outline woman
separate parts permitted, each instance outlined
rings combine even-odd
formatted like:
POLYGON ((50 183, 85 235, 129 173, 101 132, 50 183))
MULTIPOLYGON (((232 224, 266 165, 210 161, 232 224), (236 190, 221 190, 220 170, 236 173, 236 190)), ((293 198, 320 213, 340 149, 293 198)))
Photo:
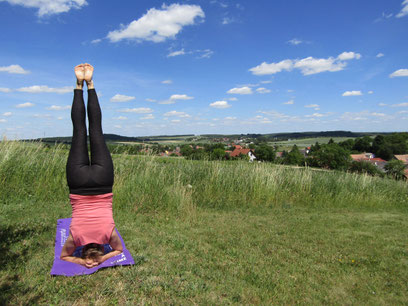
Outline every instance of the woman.
POLYGON ((70 234, 63 247, 60 258, 67 261, 83 265, 88 268, 94 267, 108 259, 119 254, 123 251, 121 240, 116 232, 112 212, 112 189, 114 178, 113 165, 110 153, 104 139, 101 124, 101 111, 92 79, 94 68, 89 64, 81 64, 75 67, 75 73, 77 81, 71 112, 71 116, 73 124, 73 132, 72 143, 66 167, 67 181, 70 192, 70 199, 72 207, 72 219, 70 227, 70 234), (85 80, 88 90, 88 102, 87 109, 88 113, 91 159, 89 161, 85 117, 85 108, 82 88, 85 80), (84 246, 81 257, 72 256, 78 246, 84 246), (113 250, 109 253, 103 254, 103 245, 109 243, 113 250))

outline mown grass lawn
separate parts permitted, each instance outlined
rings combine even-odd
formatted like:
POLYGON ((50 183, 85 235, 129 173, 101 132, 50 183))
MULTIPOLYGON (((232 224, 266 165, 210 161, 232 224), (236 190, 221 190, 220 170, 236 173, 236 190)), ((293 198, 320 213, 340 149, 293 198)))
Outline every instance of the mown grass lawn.
POLYGON ((0 244, 2 251, 0 277, 0 304, 164 304, 404 304, 408 303, 408 239, 406 233, 408 222, 407 206, 408 202, 407 184, 357 175, 277 167, 272 165, 252 165, 244 163, 197 162, 125 156, 115 156, 116 177, 114 207, 115 222, 136 262, 135 266, 104 269, 92 275, 69 278, 49 276, 52 263, 56 219, 70 217, 71 211, 68 200, 64 174, 65 152, 56 148, 51 150, 14 144, 0 144, 0 244))

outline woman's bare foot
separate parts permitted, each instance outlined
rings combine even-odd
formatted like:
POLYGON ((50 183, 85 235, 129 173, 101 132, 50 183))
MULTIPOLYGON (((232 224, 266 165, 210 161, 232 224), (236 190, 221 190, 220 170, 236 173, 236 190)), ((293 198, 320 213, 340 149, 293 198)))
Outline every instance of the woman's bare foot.
POLYGON ((85 69, 84 64, 80 64, 76 66, 75 67, 74 69, 77 80, 76 85, 77 83, 77 89, 81 89, 83 88, 83 84, 85 77, 85 69))
POLYGON ((93 76, 94 67, 91 65, 87 63, 85 63, 84 66, 84 80, 86 81, 88 88, 89 89, 93 89, 94 87, 92 78, 93 76))

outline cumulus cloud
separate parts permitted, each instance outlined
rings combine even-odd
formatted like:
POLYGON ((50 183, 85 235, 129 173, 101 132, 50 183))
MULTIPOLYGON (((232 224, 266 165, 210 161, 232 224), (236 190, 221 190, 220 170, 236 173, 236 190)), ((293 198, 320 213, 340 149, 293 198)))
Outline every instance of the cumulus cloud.
POLYGON ((173 110, 173 111, 166 112, 164 115, 166 117, 176 116, 182 118, 187 118, 191 117, 190 115, 184 112, 181 112, 173 110))
POLYGON ((378 58, 380 58, 384 56, 384 54, 380 52, 381 53, 379 53, 375 56, 378 58))
POLYGON ((132 21, 129 25, 123 27, 119 30, 112 31, 108 33, 107 37, 112 42, 117 42, 126 39, 132 39, 140 41, 146 40, 156 42, 162 42, 169 38, 174 38, 182 29, 185 26, 194 24, 197 17, 202 18, 206 17, 200 6, 196 5, 187 5, 173 4, 169 6, 163 4, 161 9, 157 9, 153 8, 147 11, 147 13, 137 20, 132 21))
POLYGON ((12 115, 12 112, 7 112, 3 113, 3 116, 7 117, 12 115))
POLYGON ((294 38, 286 42, 293 45, 298 45, 302 43, 303 43, 303 41, 296 38, 294 38))
POLYGON ((257 88, 256 91, 261 94, 270 93, 271 91, 271 90, 261 87, 259 88, 257 88))
POLYGON ((245 87, 233 88, 227 91, 227 93, 232 94, 238 94, 242 95, 251 94, 253 93, 251 88, 247 86, 243 86, 245 87))
POLYGON ((95 39, 90 42, 93 44, 97 44, 101 42, 103 40, 101 39, 95 39))
POLYGON ((176 103, 177 100, 190 100, 195 98, 184 94, 175 94, 171 96, 170 97, 170 98, 166 100, 158 102, 160 103, 158 104, 172 104, 176 103))
POLYGON ((362 94, 362 92, 361 91, 357 91, 353 90, 355 91, 346 91, 341 95, 344 96, 361 96, 362 94))
POLYGON ((172 84, 173 83, 172 80, 165 80, 160 83, 164 84, 172 84))
POLYGON ((52 106, 45 108, 48 110, 53 110, 57 111, 62 110, 66 110, 71 109, 71 106, 67 105, 66 106, 62 106, 52 105, 52 106))
POLYGON ((408 103, 400 103, 398 104, 394 104, 390 106, 394 107, 408 107, 408 103))
POLYGON ((149 114, 145 116, 139 119, 143 120, 150 120, 156 118, 151 114, 149 114))
MULTIPOLYGON (((7 66, 0 66, 0 72, 6 72, 12 74, 27 74, 31 72, 27 70, 26 70, 19 65, 11 65, 7 66)), ((1 3, 1 0, 0 1, 1 3)))
POLYGON ((0 0, 0 2, 4 1, 8 2, 13 5, 21 5, 28 8, 33 8, 38 9, 38 17, 42 17, 46 15, 50 15, 62 13, 67 12, 73 8, 78 9, 87 4, 86 0, 27 0, 0 0))
POLYGON ((176 51, 174 51, 168 54, 167 57, 173 57, 183 55, 187 54, 186 53, 184 50, 184 47, 183 49, 176 51))
POLYGON ((142 114, 147 113, 151 113, 154 111, 150 108, 145 108, 141 107, 143 108, 129 108, 118 110, 119 112, 132 113, 137 113, 142 114))
POLYGON ((69 86, 58 88, 53 88, 43 85, 35 85, 33 86, 28 87, 24 87, 17 89, 17 90, 21 92, 34 93, 55 93, 62 94, 72 92, 73 88, 69 86))
POLYGON ((124 116, 117 116, 119 117, 115 117, 112 119, 119 120, 127 120, 128 118, 124 116))
POLYGON ((360 59, 361 57, 360 53, 350 52, 342 52, 338 57, 320 58, 307 57, 307 58, 293 60, 289 59, 283 60, 279 62, 275 63, 268 63, 264 62, 257 66, 249 69, 254 75, 264 75, 275 74, 282 71, 290 71, 294 69, 299 69, 303 75, 308 75, 315 74, 328 71, 333 72, 343 70, 347 65, 347 61, 354 59, 360 59))
POLYGON ((389 75, 390 78, 397 77, 403 77, 408 76, 408 69, 400 69, 393 72, 393 73, 389 75))
POLYGON ((403 1, 401 5, 403 6, 403 7, 400 12, 395 16, 398 18, 400 18, 405 16, 408 15, 408 0, 404 0, 406 1, 403 1))
POLYGON ((30 102, 25 102, 27 103, 24 103, 16 105, 17 108, 26 108, 34 106, 36 104, 34 104, 30 102))
POLYGON ((373 94, 374 92, 370 90, 369 92, 368 90, 368 94, 373 94))
POLYGON ((8 88, 0 88, 0 92, 7 93, 11 92, 12 90, 8 88))
POLYGON ((274 74, 280 72, 284 70, 289 71, 293 69, 293 61, 289 59, 288 59, 275 63, 268 63, 264 62, 257 66, 250 69, 248 70, 250 71, 255 75, 265 75, 274 74))
POLYGON ((0 119, 0 123, 6 123, 8 121, 5 119, 0 119))
POLYGON ((135 97, 134 96, 130 96, 118 94, 114 95, 110 100, 112 102, 127 102, 135 99, 135 97))
POLYGON ((210 107, 216 108, 223 109, 231 107, 231 105, 226 101, 217 101, 212 103, 211 102, 210 107))
POLYGON ((293 105, 294 104, 294 100, 293 99, 286 102, 282 103, 285 105, 293 105))
POLYGON ((230 101, 235 101, 239 100, 235 97, 232 97, 227 99, 230 101))

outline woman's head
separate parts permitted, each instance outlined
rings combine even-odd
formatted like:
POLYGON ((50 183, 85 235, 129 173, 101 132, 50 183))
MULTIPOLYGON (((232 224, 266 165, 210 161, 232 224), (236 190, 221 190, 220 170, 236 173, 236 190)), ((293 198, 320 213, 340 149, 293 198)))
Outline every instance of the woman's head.
POLYGON ((104 249, 103 245, 95 243, 91 243, 86 245, 85 245, 82 250, 81 258, 86 259, 91 259, 95 261, 98 261, 99 258, 104 255, 104 249))

